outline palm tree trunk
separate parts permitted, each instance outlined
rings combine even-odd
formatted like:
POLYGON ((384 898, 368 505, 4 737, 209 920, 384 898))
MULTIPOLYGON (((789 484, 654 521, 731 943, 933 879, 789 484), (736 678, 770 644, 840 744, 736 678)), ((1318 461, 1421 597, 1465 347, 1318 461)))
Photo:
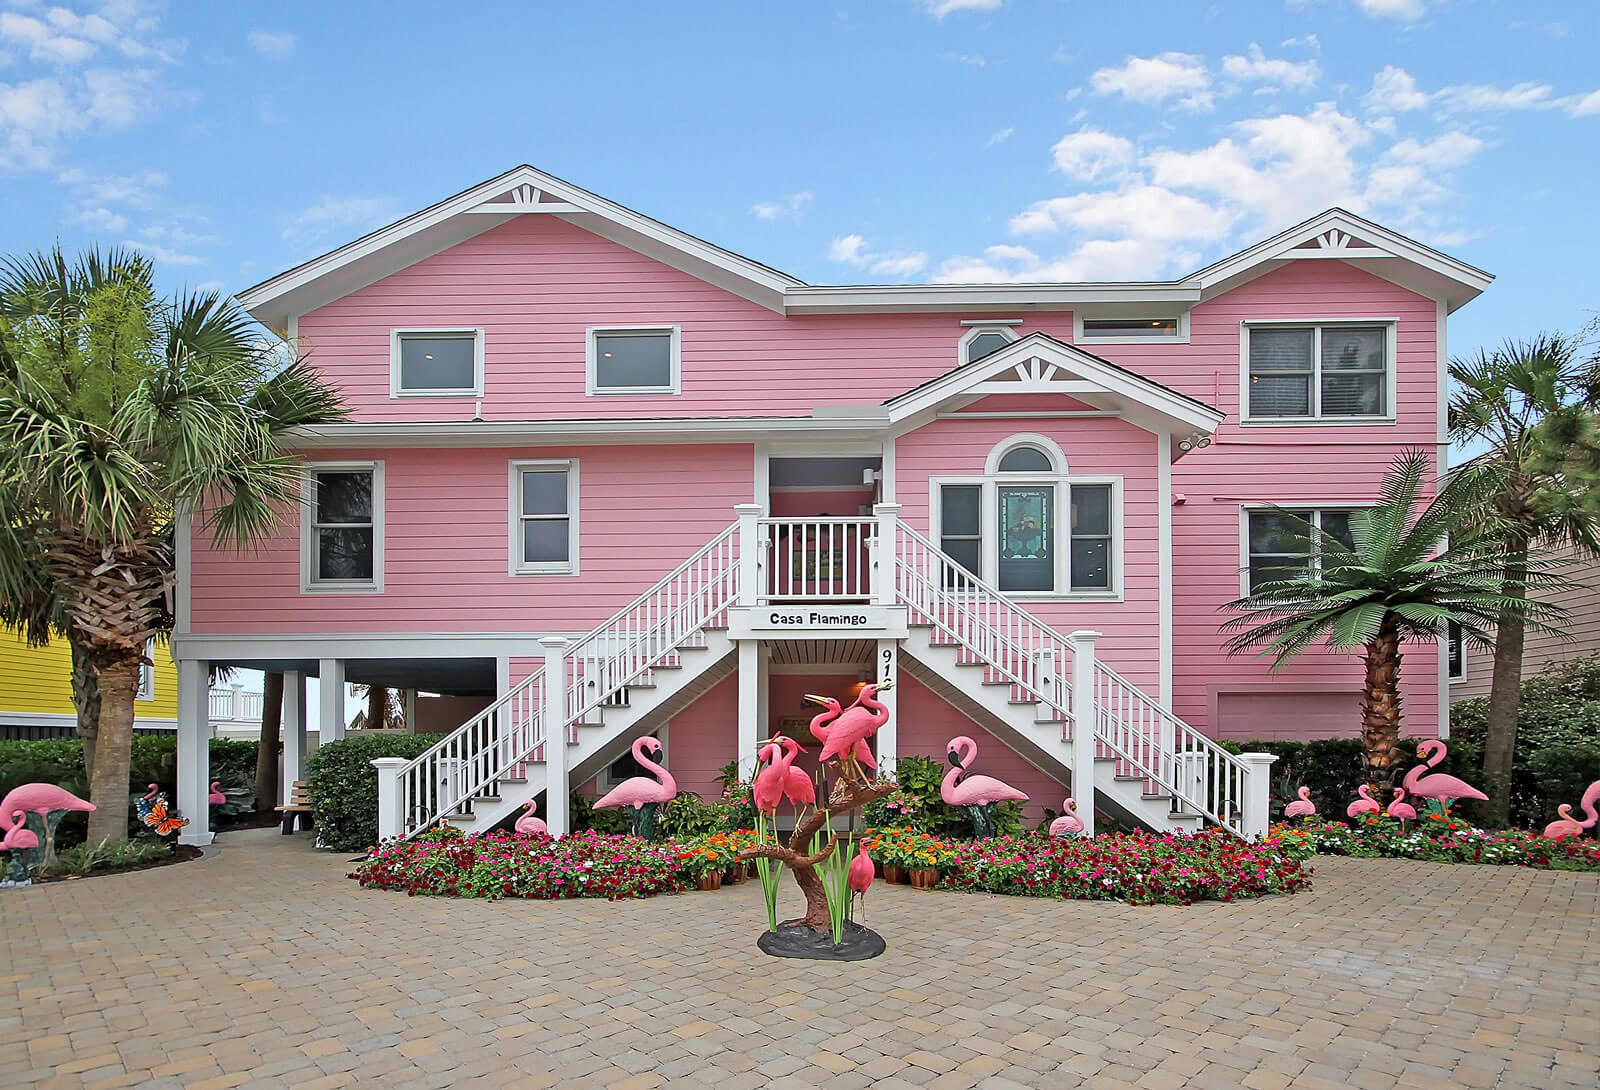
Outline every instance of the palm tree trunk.
POLYGON ((1378 633, 1366 646, 1364 654, 1365 676, 1361 705, 1363 754, 1366 779, 1376 799, 1387 800, 1401 757, 1399 742, 1402 710, 1399 682, 1402 657, 1398 624, 1393 614, 1387 614, 1382 622, 1378 633))
MULTIPOLYGON (((1490 695, 1485 730, 1483 766, 1489 799, 1480 809, 1480 818, 1488 827, 1502 827, 1509 823, 1511 781, 1520 704, 1525 632, 1525 621, 1519 609, 1504 609, 1497 623, 1490 695)), ((1525 538, 1513 537, 1507 540, 1502 594, 1519 597, 1524 593, 1528 561, 1528 544, 1525 538)))
POLYGON ((383 686, 369 685, 368 690, 367 729, 382 730, 388 727, 388 700, 389 690, 383 686))
POLYGON ((71 654, 71 676, 72 696, 77 718, 76 728, 82 743, 86 779, 92 782, 97 748, 100 711, 100 697, 94 668, 87 649, 74 632, 69 631, 68 638, 71 654))
POLYGON ((129 776, 135 705, 140 675, 140 661, 137 657, 101 664, 95 672, 100 699, 99 740, 90 790, 95 810, 89 814, 88 842, 95 845, 103 841, 118 843, 127 840, 129 797, 129 776))
POLYGON ((266 673, 264 679, 261 721, 255 775, 256 811, 261 812, 271 811, 279 795, 279 751, 281 743, 281 723, 284 689, 283 673, 266 673))

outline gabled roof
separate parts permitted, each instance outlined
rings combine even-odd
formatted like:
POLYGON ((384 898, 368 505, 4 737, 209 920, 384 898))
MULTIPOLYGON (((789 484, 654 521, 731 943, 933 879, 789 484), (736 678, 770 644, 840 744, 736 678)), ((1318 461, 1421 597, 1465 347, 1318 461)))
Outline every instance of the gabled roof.
POLYGON ((1047 408, 1049 397, 1064 396, 1103 409, 1111 410, 1152 432, 1173 434, 1176 441, 1197 434, 1210 436, 1227 414, 1199 400, 1041 332, 1034 332, 971 364, 961 366, 886 401, 891 426, 901 431, 916 427, 944 411, 954 410, 985 396, 1021 394, 1040 397, 1040 408, 1047 408))
POLYGON ((238 293, 247 311, 270 328, 282 331, 291 319, 522 215, 550 214, 782 314, 937 311, 975 314, 1006 311, 1133 308, 1172 315, 1294 260, 1329 258, 1347 261, 1455 309, 1476 296, 1493 280, 1489 274, 1342 209, 1330 209, 1264 241, 1175 281, 1008 284, 812 285, 672 227, 527 165, 522 165, 238 293))

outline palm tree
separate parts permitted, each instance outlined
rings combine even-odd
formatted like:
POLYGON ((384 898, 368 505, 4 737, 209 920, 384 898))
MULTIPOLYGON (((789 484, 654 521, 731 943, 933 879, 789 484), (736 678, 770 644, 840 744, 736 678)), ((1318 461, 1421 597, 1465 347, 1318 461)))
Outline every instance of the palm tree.
MULTIPOLYGON (((1534 550, 1568 547, 1600 553, 1600 447, 1595 410, 1600 387, 1596 356, 1586 354, 1583 339, 1544 334, 1528 342, 1508 342, 1496 350, 1450 363, 1455 390, 1447 407, 1451 437, 1456 444, 1488 449, 1461 471, 1483 476, 1489 490, 1488 512, 1498 524, 1504 540, 1503 574, 1508 591, 1522 582, 1534 550)), ((1497 619, 1483 764, 1490 800, 1482 814, 1487 823, 1504 825, 1509 817, 1511 770, 1514 758, 1526 626, 1518 610, 1497 619)))
POLYGON ((282 446, 291 429, 341 418, 338 398, 300 358, 284 358, 238 306, 215 293, 182 293, 168 300, 157 297, 151 265, 137 253, 87 251, 71 262, 58 250, 0 261, 0 466, 0 600, 17 604, 47 589, 60 623, 91 666, 100 705, 91 783, 90 841, 125 839, 134 702, 147 641, 169 630, 175 534, 186 517, 221 545, 237 547, 260 542, 297 497, 297 462, 282 446))
MULTIPOLYGON (((1522 594, 1511 595, 1504 586, 1499 545, 1487 535, 1469 536, 1462 531, 1483 499, 1479 478, 1449 478, 1433 501, 1423 506, 1422 490, 1432 465, 1428 454, 1413 450, 1399 456, 1387 471, 1376 506, 1350 514, 1347 533, 1279 510, 1284 536, 1270 551, 1309 557, 1308 567, 1285 577, 1257 583, 1248 594, 1224 607, 1242 611, 1222 626, 1234 634, 1225 645, 1232 654, 1252 650, 1274 657, 1274 669, 1317 644, 1362 652, 1365 669, 1361 706, 1364 775, 1379 798, 1391 786, 1401 758, 1398 744, 1402 717, 1400 686, 1403 643, 1409 639, 1437 639, 1455 622, 1474 643, 1486 640, 1485 631, 1509 610, 1529 609, 1539 617, 1561 613, 1556 606, 1527 605, 1522 594), (1441 552, 1438 546, 1448 540, 1455 542, 1441 552)), ((1560 577, 1538 573, 1527 578, 1541 586, 1555 585, 1560 577)))

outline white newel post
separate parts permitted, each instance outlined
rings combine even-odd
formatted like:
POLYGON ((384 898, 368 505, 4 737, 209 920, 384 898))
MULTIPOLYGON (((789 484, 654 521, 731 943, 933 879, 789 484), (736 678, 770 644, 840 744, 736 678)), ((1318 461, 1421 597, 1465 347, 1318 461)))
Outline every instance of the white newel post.
POLYGON ((229 720, 238 721, 245 719, 243 704, 243 684, 235 682, 230 684, 229 707, 229 720))
POLYGON ((888 719, 876 734, 877 754, 880 771, 887 776, 895 774, 898 752, 898 663, 899 641, 881 638, 877 643, 875 660, 876 682, 880 684, 889 683, 890 687, 879 692, 877 698, 887 709, 888 719))
POLYGON ((878 503, 872 508, 877 523, 872 541, 872 604, 882 606, 893 606, 896 599, 896 533, 901 505, 897 503, 878 503))
POLYGON ((1095 764, 1098 709, 1095 694, 1096 643, 1103 633, 1091 630, 1079 630, 1067 635, 1067 641, 1072 652, 1071 675, 1071 697, 1074 797, 1077 802, 1077 813, 1084 826, 1082 836, 1095 836, 1095 764))
POLYGON ((405 757, 381 757, 370 762, 378 773, 378 818, 379 840, 383 841, 403 835, 404 829, 399 773, 409 762, 405 757))
MULTIPOLYGON (((320 659, 319 664, 319 729, 321 742, 341 740, 345 737, 347 722, 345 703, 345 662, 341 659, 320 659)), ((368 724, 369 729, 381 728, 385 724, 368 724)))
POLYGON ((750 608, 757 604, 759 584, 763 558, 760 537, 759 519, 763 509, 760 504, 736 504, 734 509, 738 517, 738 606, 750 608))
POLYGON ((1270 784, 1271 766, 1277 759, 1275 755, 1268 753, 1245 753, 1239 755, 1239 760, 1246 765, 1246 778, 1242 803, 1241 825, 1244 836, 1251 840, 1262 840, 1267 834, 1270 822, 1270 784))
POLYGON ((179 660, 178 671, 177 805, 180 812, 190 822, 179 832, 179 841, 185 844, 200 845, 209 844, 213 838, 209 822, 209 743, 211 733, 209 711, 209 663, 204 660, 179 660))
POLYGON ((755 771, 757 742, 764 736, 761 732, 760 694, 761 682, 760 643, 756 640, 739 640, 738 648, 737 758, 740 778, 747 780, 752 779, 755 771))
POLYGON ((555 636, 538 639, 544 653, 544 705, 541 715, 543 728, 546 783, 546 803, 543 816, 552 837, 561 837, 569 832, 570 793, 566 718, 567 680, 565 653, 570 641, 566 637, 555 636))
POLYGON ((304 779, 304 762, 306 750, 307 717, 306 712, 306 677, 303 672, 286 671, 283 676, 284 691, 282 713, 283 774, 281 785, 282 805, 292 805, 294 783, 304 779))

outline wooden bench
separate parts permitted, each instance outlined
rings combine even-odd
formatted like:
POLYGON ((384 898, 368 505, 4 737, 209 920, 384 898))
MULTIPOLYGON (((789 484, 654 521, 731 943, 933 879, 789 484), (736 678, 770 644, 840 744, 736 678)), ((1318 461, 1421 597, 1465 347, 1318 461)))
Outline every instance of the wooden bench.
POLYGON ((274 808, 278 812, 282 813, 282 834, 289 835, 295 831, 295 821, 299 816, 302 830, 310 829, 314 823, 313 808, 310 802, 306 781, 295 781, 292 786, 291 801, 288 805, 280 805, 274 808))

